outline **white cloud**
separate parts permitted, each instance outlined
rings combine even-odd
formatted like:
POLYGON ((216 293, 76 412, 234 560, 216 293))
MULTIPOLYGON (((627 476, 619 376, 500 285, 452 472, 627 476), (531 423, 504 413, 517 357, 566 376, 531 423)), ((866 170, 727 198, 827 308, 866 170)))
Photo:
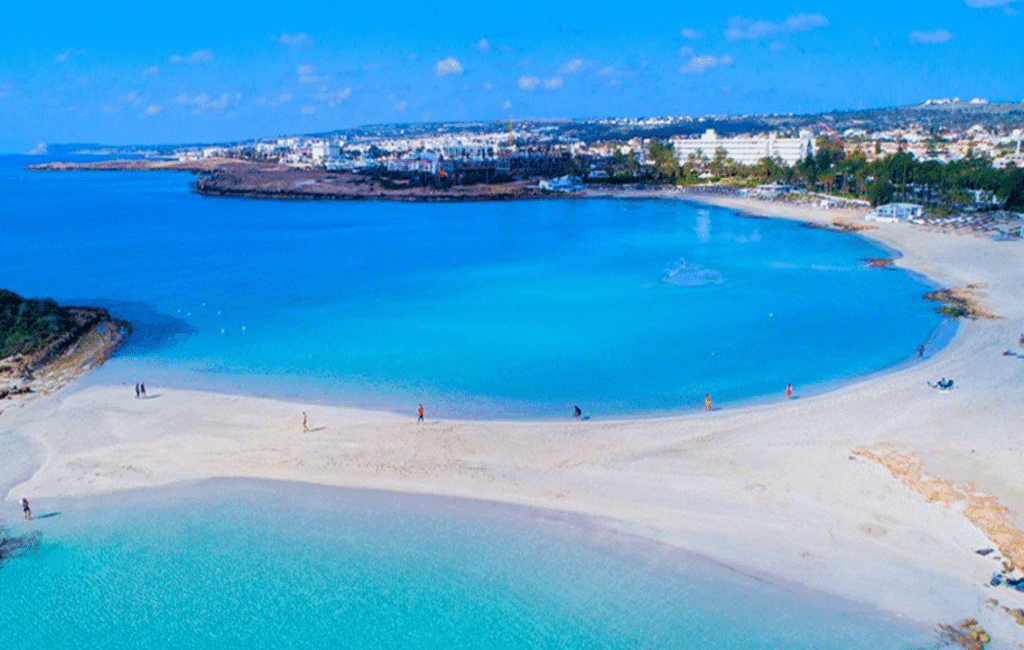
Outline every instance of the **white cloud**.
POLYGON ((591 63, 579 58, 575 58, 565 63, 560 69, 560 73, 564 75, 573 75, 583 72, 590 67, 591 63))
POLYGON ((785 21, 785 26, 791 31, 809 31, 815 29, 829 27, 829 21, 826 17, 820 14, 800 14, 789 17, 785 21))
POLYGON ((307 33, 303 32, 297 33, 282 33, 278 40, 278 44, 286 47, 299 48, 308 47, 312 46, 315 42, 307 33))
POLYGON ((83 55, 85 54, 84 50, 78 49, 68 49, 54 56, 54 61, 58 63, 63 63, 68 61, 72 57, 83 55))
POLYGON ((688 28, 683 28, 681 31, 681 37, 690 40, 698 40, 704 37, 703 32, 688 28))
POLYGON ((161 112, 163 106, 157 105, 149 105, 145 111, 145 115, 155 115, 161 112))
POLYGON ((1017 0, 966 0, 966 6, 973 8, 987 8, 1008 6, 1017 0))
POLYGON ((762 20, 755 21, 741 16, 735 16, 730 19, 725 35, 728 40, 756 40, 787 33, 809 31, 829 26, 829 20, 821 14, 798 14, 786 18, 781 24, 762 20))
POLYGON ((138 105, 142 103, 142 99, 136 91, 129 91, 129 92, 119 97, 118 101, 123 104, 138 105))
POLYGON ((780 53, 786 49, 786 45, 782 41, 774 40, 769 44, 769 49, 774 53, 780 53))
POLYGON ((714 68, 732 65, 733 61, 732 57, 729 55, 716 56, 712 55, 699 55, 693 57, 684 65, 680 67, 680 72, 684 74, 702 74, 714 68))
MULTIPOLYGON (((208 100, 202 103, 199 103, 194 113, 198 114, 202 113, 219 112, 224 110, 227 106, 230 96, 227 94, 222 94, 220 98, 216 100, 208 100)), ((204 94, 202 97, 206 97, 204 94)))
POLYGON ((351 89, 347 88, 342 90, 330 91, 325 87, 317 94, 317 99, 332 106, 339 104, 351 95, 351 89))
POLYGON ((175 55, 169 58, 172 63, 185 64, 200 64, 212 62, 215 59, 213 53, 209 50, 198 50, 187 56, 175 55))
POLYGON ((918 31, 910 32, 909 39, 911 43, 922 44, 943 44, 948 42, 953 39, 953 34, 945 29, 938 29, 926 32, 918 31))
POLYGON ((254 103, 258 105, 268 105, 272 107, 277 107, 290 101, 292 98, 291 94, 285 93, 278 96, 278 98, 270 100, 264 97, 257 98, 254 103))
POLYGON ((560 77, 554 77, 545 81, 544 84, 545 88, 553 90, 559 88, 563 85, 563 79, 560 77))
POLYGON ((175 99, 176 103, 187 104, 192 104, 196 106, 192 113, 195 114, 218 112, 225 110, 229 102, 233 98, 236 102, 242 98, 240 93, 236 92, 234 93, 224 93, 217 99, 211 99, 207 93, 202 93, 190 98, 184 93, 178 95, 175 99))
POLYGON ((781 25, 767 21, 755 21, 739 16, 731 18, 725 33, 726 38, 730 40, 752 40, 774 35, 781 31, 781 25))
POLYGON ((435 66, 435 74, 438 76, 459 75, 463 74, 464 69, 461 63, 453 57, 449 57, 438 61, 435 66))
POLYGON ((308 64, 298 65, 296 69, 296 74, 300 83, 306 84, 317 83, 322 83, 327 81, 328 77, 318 75, 316 67, 308 64))
POLYGON ((407 106, 407 102, 405 101, 398 101, 393 107, 393 109, 397 112, 399 112, 404 111, 407 106))
POLYGON ((502 108, 505 110, 509 110, 511 109, 513 105, 512 105, 511 101, 507 100, 503 103, 502 108))
POLYGON ((491 50, 491 46, 489 42, 486 38, 481 38, 478 42, 473 45, 473 49, 480 53, 485 54, 489 53, 491 50))
POLYGON ((159 75, 160 69, 158 65, 155 65, 144 68, 142 71, 143 74, 147 76, 155 76, 159 75))
POLYGON ((519 88, 526 90, 531 90, 535 88, 541 84, 541 80, 537 77, 533 76, 521 76, 518 81, 519 88))
POLYGON ((494 85, 492 82, 488 81, 483 84, 484 89, 489 91, 494 89, 494 85))
POLYGON ((302 115, 313 115, 316 111, 316 107, 311 105, 307 105, 309 106, 304 106, 301 110, 302 115))

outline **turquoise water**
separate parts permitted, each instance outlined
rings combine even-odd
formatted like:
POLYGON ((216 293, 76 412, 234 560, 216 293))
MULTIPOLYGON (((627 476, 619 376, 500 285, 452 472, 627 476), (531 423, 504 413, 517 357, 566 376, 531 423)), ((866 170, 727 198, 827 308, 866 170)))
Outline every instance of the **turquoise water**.
POLYGON ((819 594, 792 591, 667 548, 622 536, 591 522, 558 513, 452 499, 342 490, 256 481, 222 480, 175 488, 132 492, 117 496, 35 503, 37 514, 58 514, 37 520, 33 526, 44 534, 40 552, 0 567, 0 594, 4 594, 0 633, 5 649, 70 648, 257 648, 449 649, 647 648, 753 650, 884 650, 931 646, 929 633, 819 594))
POLYGON ((205 198, 189 192, 189 173, 30 173, 21 170, 28 157, 0 158, 4 254, 0 264, 0 284, 26 295, 102 304, 136 323, 136 334, 124 351, 90 381, 202 387, 407 411, 422 401, 432 416, 551 417, 567 415, 575 403, 594 416, 662 413, 700 407, 709 391, 719 404, 781 395, 788 382, 802 392, 907 362, 941 322, 921 296, 927 287, 906 272, 869 270, 861 260, 887 253, 860 238, 804 228, 793 222, 751 219, 678 201, 566 200, 439 205, 378 202, 284 202, 205 198))

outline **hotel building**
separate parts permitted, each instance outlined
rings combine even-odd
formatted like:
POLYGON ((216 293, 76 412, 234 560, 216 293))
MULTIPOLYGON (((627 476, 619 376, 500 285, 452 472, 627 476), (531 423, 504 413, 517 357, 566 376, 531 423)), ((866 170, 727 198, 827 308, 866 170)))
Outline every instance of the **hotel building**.
POLYGON ((746 165, 753 165, 765 158, 780 158, 785 164, 792 166, 814 152, 814 140, 810 131, 801 131, 798 138, 781 138, 774 132, 764 135, 752 136, 722 137, 712 129, 708 129, 699 139, 672 138, 671 142, 680 164, 686 163, 691 155, 704 156, 709 160, 713 159, 717 150, 724 149, 728 158, 746 165))

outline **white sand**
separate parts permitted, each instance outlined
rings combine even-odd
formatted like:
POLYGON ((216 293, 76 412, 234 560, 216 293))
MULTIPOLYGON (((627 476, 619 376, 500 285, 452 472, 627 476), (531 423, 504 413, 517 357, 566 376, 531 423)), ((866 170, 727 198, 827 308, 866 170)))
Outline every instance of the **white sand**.
MULTIPOLYGON (((744 570, 776 576, 881 608, 931 626, 976 616, 1002 647, 1024 648, 1024 628, 985 601, 994 597, 1004 606, 1024 608, 1024 594, 984 586, 998 563, 973 551, 995 545, 957 508, 928 502, 875 463, 850 454, 859 447, 883 444, 921 459, 927 471, 955 483, 970 482, 1013 510, 1015 524, 1024 526, 1024 453, 1024 357, 1003 357, 1024 330, 1024 244, 937 233, 906 225, 883 225, 870 236, 904 253, 897 264, 921 272, 947 286, 987 283, 986 302, 1003 320, 966 322, 945 351, 915 367, 867 379, 825 394, 772 404, 655 420, 526 423, 433 421, 418 426, 414 417, 236 396, 151 387, 149 400, 135 400, 131 386, 95 387, 36 400, 0 415, 0 441, 16 434, 32 444, 6 447, 27 455, 39 470, 21 485, 0 484, 10 502, 23 493, 34 498, 83 495, 210 477, 258 477, 459 496, 530 505, 599 516, 620 529, 689 549, 744 570), (941 393, 925 386, 941 376, 956 378, 957 389, 941 393), (309 412, 311 432, 302 431, 302 410, 309 412)), ((716 199, 716 203, 763 214, 820 221, 860 215, 748 201, 716 199)))

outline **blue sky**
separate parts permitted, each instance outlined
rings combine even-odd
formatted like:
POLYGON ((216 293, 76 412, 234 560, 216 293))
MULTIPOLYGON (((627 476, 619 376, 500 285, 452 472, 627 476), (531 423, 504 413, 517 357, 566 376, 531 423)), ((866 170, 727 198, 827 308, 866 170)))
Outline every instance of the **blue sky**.
POLYGON ((182 0, 167 3, 111 2, 10 3, 0 30, 0 151, 24 152, 41 142, 99 142, 107 144, 209 142, 318 131, 370 123, 554 117, 642 116, 676 114, 807 112, 916 103, 931 97, 973 97, 1017 101, 1024 99, 1022 27, 1024 0, 941 0, 921 4, 874 0, 838 5, 819 1, 622 2, 614 4, 529 0, 509 3, 395 2, 281 2, 270 8, 247 2, 182 0))

